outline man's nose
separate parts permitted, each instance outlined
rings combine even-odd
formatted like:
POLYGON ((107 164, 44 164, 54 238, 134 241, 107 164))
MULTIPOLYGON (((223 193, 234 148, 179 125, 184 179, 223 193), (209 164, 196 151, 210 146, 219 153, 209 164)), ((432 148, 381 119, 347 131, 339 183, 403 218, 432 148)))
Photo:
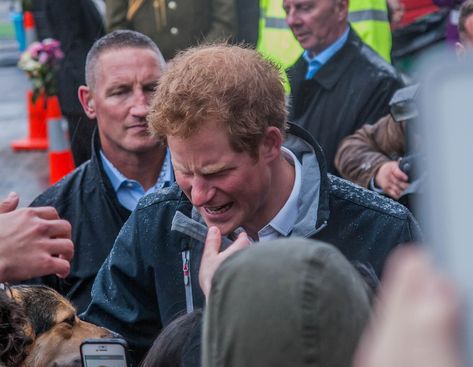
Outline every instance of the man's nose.
POLYGON ((299 24, 299 18, 298 18, 293 10, 288 10, 286 14, 286 21, 289 27, 291 28, 299 24))
POLYGON ((142 91, 137 91, 134 93, 133 100, 133 104, 130 111, 133 116, 136 116, 142 118, 146 117, 149 111, 149 102, 144 92, 142 91))
POLYGON ((215 188, 212 187, 205 179, 201 177, 195 176, 192 181, 191 194, 191 201, 193 205, 197 207, 202 206, 209 202, 213 197, 215 193, 215 188))

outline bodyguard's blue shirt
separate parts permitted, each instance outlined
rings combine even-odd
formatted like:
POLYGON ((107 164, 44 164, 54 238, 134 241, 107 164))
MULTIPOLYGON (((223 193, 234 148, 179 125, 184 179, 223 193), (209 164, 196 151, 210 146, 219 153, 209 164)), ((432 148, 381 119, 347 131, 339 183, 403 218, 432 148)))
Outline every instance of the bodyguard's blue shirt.
POLYGON ((113 187, 117 195, 118 200, 123 206, 131 211, 134 210, 140 198, 145 195, 154 192, 159 189, 170 186, 175 181, 169 150, 166 148, 166 153, 159 176, 155 185, 145 191, 143 187, 138 181, 126 178, 105 156, 102 150, 100 150, 100 156, 103 164, 104 170, 110 180, 113 187))

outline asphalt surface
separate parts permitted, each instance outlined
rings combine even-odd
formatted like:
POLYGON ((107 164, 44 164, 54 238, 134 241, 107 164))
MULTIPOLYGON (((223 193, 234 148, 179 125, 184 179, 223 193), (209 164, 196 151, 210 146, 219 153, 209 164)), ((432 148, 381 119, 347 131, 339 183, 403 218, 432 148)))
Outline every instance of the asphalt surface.
MULTIPOLYGON (((25 152, 17 153, 13 152, 10 146, 12 141, 26 137, 28 130, 28 124, 26 104, 26 94, 30 85, 28 79, 24 73, 15 66, 20 54, 17 43, 13 36, 7 34, 0 37, 0 198, 4 197, 11 191, 17 192, 20 196, 20 206, 25 207, 48 186, 49 172, 47 152, 25 152)), ((0 25, 3 29, 11 23, 9 13, 11 1, 7 0, 0 0, 0 25)))

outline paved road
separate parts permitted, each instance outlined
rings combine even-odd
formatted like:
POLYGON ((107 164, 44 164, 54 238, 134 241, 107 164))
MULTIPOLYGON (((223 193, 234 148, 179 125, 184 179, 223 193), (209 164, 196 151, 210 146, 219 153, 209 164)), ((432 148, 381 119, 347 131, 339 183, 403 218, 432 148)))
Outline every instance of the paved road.
POLYGON ((26 92, 30 84, 23 72, 15 67, 1 67, 0 72, 0 197, 4 197, 11 191, 16 191, 20 196, 20 206, 26 206, 40 193, 47 187, 49 174, 47 156, 46 152, 30 152, 14 153, 10 147, 11 141, 25 137, 27 133, 26 92))
MULTIPOLYGON (((20 206, 26 206, 40 193, 47 187, 49 174, 47 156, 46 152, 35 152, 13 153, 9 144, 14 140, 26 137, 27 131, 26 94, 29 84, 26 75, 14 65, 19 53, 17 43, 11 37, 0 39, 0 198, 4 197, 11 191, 16 191, 20 196, 20 206)), ((10 22, 8 14, 10 1, 0 0, 0 23, 10 22)))

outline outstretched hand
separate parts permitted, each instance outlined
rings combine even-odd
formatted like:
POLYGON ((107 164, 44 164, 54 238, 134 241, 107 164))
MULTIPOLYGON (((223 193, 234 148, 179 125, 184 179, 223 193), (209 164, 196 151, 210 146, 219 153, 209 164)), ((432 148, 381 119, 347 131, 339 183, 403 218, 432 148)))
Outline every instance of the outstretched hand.
POLYGON ((70 269, 70 261, 73 255, 73 244, 71 240, 71 226, 69 222, 60 218, 56 210, 52 207, 24 208, 16 209, 20 198, 12 192, 5 200, 0 201, 0 282, 25 280, 35 277, 51 274, 56 274, 61 277, 66 277, 70 269))
POLYGON ((207 298, 210 292, 212 279, 215 272, 222 262, 232 254, 249 246, 250 242, 245 232, 240 233, 237 239, 226 249, 220 252, 221 244, 221 235, 220 231, 217 227, 213 226, 209 228, 209 229, 206 239, 199 272, 199 283, 204 294, 207 298))

